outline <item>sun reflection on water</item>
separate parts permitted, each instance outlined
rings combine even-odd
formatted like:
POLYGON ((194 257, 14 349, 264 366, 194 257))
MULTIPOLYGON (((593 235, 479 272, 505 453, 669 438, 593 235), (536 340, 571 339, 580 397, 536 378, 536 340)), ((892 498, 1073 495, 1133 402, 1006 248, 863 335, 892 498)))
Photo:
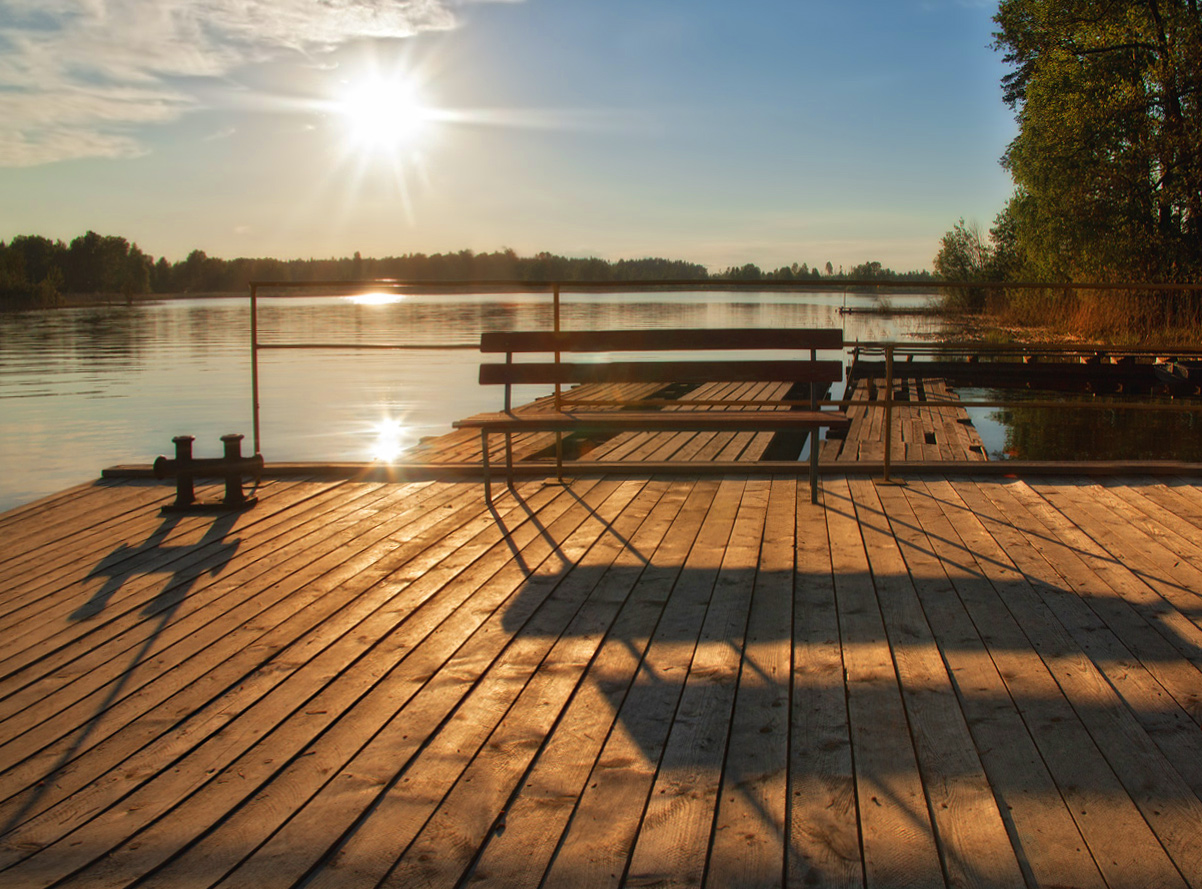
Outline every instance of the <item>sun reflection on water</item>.
POLYGON ((345 299, 355 305, 368 306, 381 306, 392 305, 400 302, 403 298, 403 294, 388 292, 369 292, 346 296, 345 299))
POLYGON ((372 428, 374 437, 370 453, 372 460, 387 463, 395 462, 407 448, 405 441, 407 428, 402 421, 394 419, 384 419, 372 428))

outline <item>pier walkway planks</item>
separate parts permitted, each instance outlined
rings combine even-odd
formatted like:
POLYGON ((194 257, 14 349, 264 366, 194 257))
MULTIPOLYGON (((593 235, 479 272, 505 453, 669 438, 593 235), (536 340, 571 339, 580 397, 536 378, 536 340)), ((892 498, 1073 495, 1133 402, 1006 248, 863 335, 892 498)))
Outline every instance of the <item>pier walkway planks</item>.
MULTIPOLYGON (((988 459, 982 440, 955 390, 943 379, 906 375, 906 363, 898 363, 895 368, 891 429, 891 461, 898 463, 912 462, 980 462, 988 459)), ((885 411, 878 405, 884 398, 888 383, 884 378, 857 377, 852 380, 844 397, 850 404, 847 410, 851 425, 844 438, 826 438, 821 455, 823 462, 878 462, 884 459, 885 431, 884 427, 885 411), (869 407, 868 402, 878 402, 876 407, 869 407)))
POLYGON ((814 507, 803 479, 741 473, 738 477, 580 477, 565 485, 525 481, 486 508, 478 482, 266 481, 256 508, 237 514, 160 516, 171 490, 139 482, 96 483, 0 516, 0 885, 7 887, 814 886, 849 887, 1202 887, 1202 488, 1182 480, 1056 478, 981 480, 921 475, 902 488, 828 475, 814 507))
MULTIPOLYGON (((569 435, 565 459, 582 463, 706 463, 720 462, 751 463, 783 459, 796 460, 806 440, 795 433, 709 432, 625 432, 593 440, 569 435)), ((980 462, 988 459, 982 440, 954 389, 941 379, 899 375, 894 381, 891 454, 892 462, 980 462)), ((851 402, 846 411, 852 424, 844 435, 827 437, 821 443, 821 463, 881 463, 885 452, 884 409, 885 380, 857 376, 844 397, 851 402)), ((709 406, 714 410, 788 409, 757 407, 755 403, 784 399, 790 390, 787 383, 705 383, 675 399, 683 406, 700 401, 729 401, 737 404, 709 406)), ((460 430, 426 440, 406 455, 412 462, 433 464, 481 464, 480 436, 473 430, 460 430)), ((611 399, 634 401, 655 396, 657 384, 585 384, 571 389, 571 399, 583 402, 611 399)), ((512 435, 515 462, 554 464, 555 434, 547 432, 526 432, 512 435)), ((495 466, 504 460, 504 439, 493 435, 489 455, 495 466)), ((547 397, 513 408, 516 414, 538 410, 552 400, 547 397)), ((677 409, 675 403, 667 403, 663 410, 677 409)))

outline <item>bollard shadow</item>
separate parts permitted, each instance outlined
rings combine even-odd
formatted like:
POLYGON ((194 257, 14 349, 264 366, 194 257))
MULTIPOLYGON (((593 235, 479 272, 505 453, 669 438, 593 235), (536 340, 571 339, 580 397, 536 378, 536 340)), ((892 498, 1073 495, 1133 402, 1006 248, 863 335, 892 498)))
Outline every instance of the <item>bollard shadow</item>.
POLYGON ((238 513, 227 513, 216 516, 197 542, 183 545, 168 545, 167 541, 178 528, 184 513, 169 513, 164 515, 162 522, 143 542, 133 546, 123 543, 106 555, 88 575, 86 579, 105 578, 105 583, 83 604, 69 616, 72 621, 85 621, 94 618, 104 611, 113 595, 135 577, 162 574, 168 576, 163 589, 144 609, 143 614, 147 616, 158 614, 165 609, 172 612, 202 576, 219 574, 230 562, 238 549, 239 541, 224 540, 237 521, 238 513), (198 568, 189 556, 205 555, 198 568))
POLYGON ((143 641, 133 650, 120 674, 110 682, 104 695, 90 716, 74 731, 69 744, 57 758, 23 804, 0 827, 0 836, 20 825, 37 804, 63 768, 74 759, 86 742, 104 713, 120 699, 139 666, 145 661, 191 591, 203 578, 217 576, 231 563, 240 546, 240 539, 226 540, 241 513, 219 514, 207 525, 199 539, 191 543, 171 544, 167 542, 185 519, 183 514, 166 514, 160 524, 143 542, 133 546, 123 543, 105 556, 88 575, 88 579, 105 578, 103 585, 68 617, 73 622, 87 622, 101 617, 117 592, 136 578, 164 576, 163 586, 140 610, 138 615, 146 624, 143 641))

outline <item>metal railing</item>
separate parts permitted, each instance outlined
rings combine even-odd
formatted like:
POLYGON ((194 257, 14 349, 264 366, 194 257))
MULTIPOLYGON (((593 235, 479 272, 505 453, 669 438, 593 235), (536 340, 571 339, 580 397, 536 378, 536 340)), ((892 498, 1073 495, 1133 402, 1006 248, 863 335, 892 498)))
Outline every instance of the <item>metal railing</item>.
MULTIPOLYGON (((962 289, 989 290, 1036 290, 1202 294, 1202 284, 1088 282, 1090 283, 894 281, 863 279, 805 279, 785 280, 669 279, 638 281, 423 280, 374 279, 347 281, 255 281, 250 283, 251 385, 254 455, 262 454, 259 352, 269 350, 477 350, 479 343, 405 343, 371 344, 343 342, 269 343, 260 341, 258 306, 261 290, 300 291, 322 296, 350 295, 382 291, 413 294, 546 293, 551 296, 553 331, 561 330, 561 297, 562 293, 649 292, 804 292, 880 294, 962 289)), ((869 401, 824 400, 819 406, 845 409, 853 405, 884 411, 884 439, 883 482, 892 482, 892 420, 897 401, 894 397, 896 356, 975 354, 1050 357, 1089 356, 1104 352, 1110 356, 1147 355, 1148 349, 1126 349, 1103 344, 1053 346, 1045 344, 986 345, 974 342, 926 343, 847 341, 853 355, 881 354, 885 365, 884 399, 869 401)), ((1202 413, 1202 403, 1118 402, 1071 402, 1071 408, 1188 413, 1202 413)), ((1066 407, 1065 401, 978 400, 949 403, 961 408, 1066 407)), ((1202 348, 1173 348, 1173 354, 1202 358, 1202 348)), ((555 398, 561 397, 560 386, 556 384, 555 398)))

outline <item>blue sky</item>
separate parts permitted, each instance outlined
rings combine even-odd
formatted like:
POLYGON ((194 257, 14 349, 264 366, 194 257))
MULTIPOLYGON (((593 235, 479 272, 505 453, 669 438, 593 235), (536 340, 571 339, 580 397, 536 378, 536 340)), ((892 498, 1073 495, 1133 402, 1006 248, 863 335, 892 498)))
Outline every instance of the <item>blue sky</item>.
POLYGON ((999 97, 1000 59, 989 47, 995 3, 950 0, 325 0, 0 0, 0 239, 28 232, 66 240, 88 229, 129 237, 150 254, 176 260, 195 247, 217 256, 307 257, 501 249, 611 258, 661 255, 709 265, 880 262, 898 269, 929 267, 940 236, 961 216, 988 226, 1011 189, 997 161, 1015 129, 999 97), (411 97, 399 105, 378 89, 365 126, 416 116, 415 125, 364 135, 347 99, 367 80, 411 97))

